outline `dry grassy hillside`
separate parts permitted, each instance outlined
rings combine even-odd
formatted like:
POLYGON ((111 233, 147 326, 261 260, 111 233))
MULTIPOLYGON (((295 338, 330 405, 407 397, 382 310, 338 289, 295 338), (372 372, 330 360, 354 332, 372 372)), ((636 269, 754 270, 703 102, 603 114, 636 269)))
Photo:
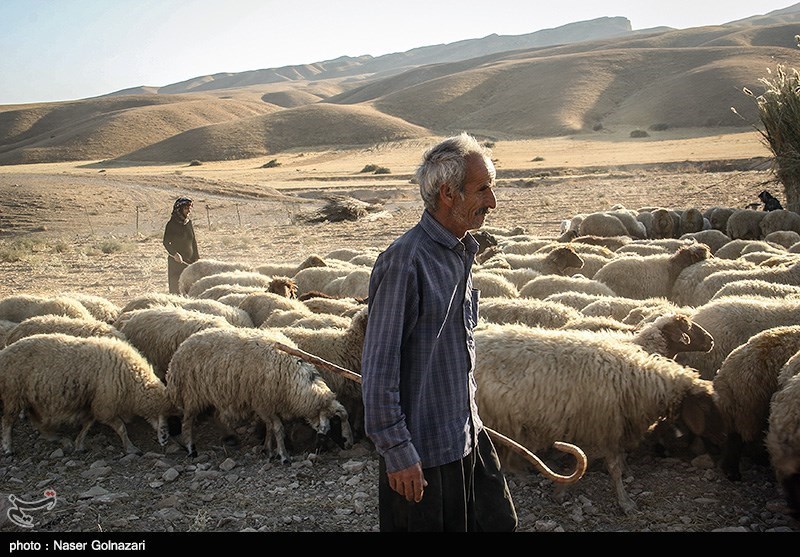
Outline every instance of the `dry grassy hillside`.
POLYGON ((460 61, 421 66, 396 74, 398 70, 330 77, 325 64, 280 69, 281 82, 261 82, 278 70, 266 70, 202 77, 159 89, 159 94, 116 95, 72 102, 0 107, 0 164, 112 159, 154 163, 245 159, 328 145, 370 145, 381 141, 451 133, 464 130, 492 139, 526 139, 578 134, 627 133, 637 130, 702 128, 709 134, 748 130, 758 122, 755 103, 741 92, 743 87, 761 93, 759 80, 778 64, 800 68, 800 50, 795 45, 796 24, 723 26, 661 31, 617 38, 503 52, 460 61), (173 91, 196 91, 179 95, 163 93, 173 91), (743 119, 730 111, 734 105, 743 119))

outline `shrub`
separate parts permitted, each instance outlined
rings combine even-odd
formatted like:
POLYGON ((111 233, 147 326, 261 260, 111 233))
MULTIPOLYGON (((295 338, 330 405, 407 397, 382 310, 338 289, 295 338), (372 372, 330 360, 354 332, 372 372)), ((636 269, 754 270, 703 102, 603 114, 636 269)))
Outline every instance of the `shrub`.
POLYGON ((390 168, 384 167, 378 167, 374 170, 374 174, 390 174, 391 172, 390 168))
POLYGON ((362 168, 361 173, 374 172, 377 170, 378 166, 374 164, 367 164, 362 168))
POLYGON ((646 131, 637 129, 630 132, 630 137, 633 138, 642 138, 649 137, 649 135, 646 131))
MULTIPOLYGON (((773 153, 775 171, 779 181, 783 184, 788 210, 796 211, 800 210, 800 74, 796 68, 788 72, 782 65, 778 65, 775 78, 762 78, 758 81, 765 86, 765 92, 757 97, 747 88, 743 89, 744 93, 753 98, 757 105, 760 119, 764 129, 756 129, 762 137, 762 141, 773 153)), ((794 37, 800 44, 800 36, 794 37)))
POLYGON ((648 129, 652 131, 664 131, 668 129, 669 129, 669 125, 665 123, 658 123, 650 126, 648 129))
POLYGON ((483 141, 483 146, 489 149, 491 149, 495 147, 495 142, 493 141, 485 141, 484 143, 483 141))
POLYGON ((544 157, 540 156, 537 156, 533 158, 531 162, 540 162, 545 160, 544 157))
POLYGON ((195 160, 190 161, 189 166, 198 166, 202 165, 202 162, 198 160, 195 159, 195 160))
POLYGON ((272 168, 280 166, 281 163, 276 160, 278 159, 272 159, 262 165, 262 168, 272 168))
POLYGON ((603 124, 601 123, 596 123, 592 128, 593 131, 600 131, 604 129, 603 124))

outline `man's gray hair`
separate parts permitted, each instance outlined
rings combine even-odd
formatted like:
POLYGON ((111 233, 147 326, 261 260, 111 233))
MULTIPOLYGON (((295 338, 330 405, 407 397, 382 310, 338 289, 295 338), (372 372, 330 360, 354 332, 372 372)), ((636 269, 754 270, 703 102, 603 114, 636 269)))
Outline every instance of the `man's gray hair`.
POLYGON ((467 169, 467 156, 474 154, 483 156, 487 162, 492 177, 494 180, 494 170, 491 164, 491 151, 482 145, 472 136, 463 132, 456 136, 448 137, 424 153, 422 162, 417 169, 415 177, 420 189, 420 193, 425 206, 429 211, 436 211, 440 186, 446 183, 453 193, 463 194, 467 169))

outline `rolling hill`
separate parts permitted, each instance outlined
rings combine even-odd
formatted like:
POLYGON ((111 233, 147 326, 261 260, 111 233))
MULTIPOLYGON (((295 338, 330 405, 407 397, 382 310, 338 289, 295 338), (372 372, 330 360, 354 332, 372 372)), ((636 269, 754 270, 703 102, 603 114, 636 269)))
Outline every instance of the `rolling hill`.
POLYGON ((757 93, 763 90, 759 81, 778 65, 800 67, 800 52, 795 41, 800 4, 787 9, 723 25, 682 30, 660 28, 633 32, 626 18, 604 18, 513 37, 495 35, 446 45, 434 45, 379 57, 344 57, 316 64, 205 76, 162 87, 135 87, 100 97, 67 102, 0 106, 0 165, 82 160, 148 163, 244 159, 313 146, 368 145, 389 140, 448 134, 464 130, 491 139, 520 139, 647 129, 655 138, 661 129, 708 128, 710 133, 742 131, 759 122, 755 103, 741 92, 744 86, 757 93))

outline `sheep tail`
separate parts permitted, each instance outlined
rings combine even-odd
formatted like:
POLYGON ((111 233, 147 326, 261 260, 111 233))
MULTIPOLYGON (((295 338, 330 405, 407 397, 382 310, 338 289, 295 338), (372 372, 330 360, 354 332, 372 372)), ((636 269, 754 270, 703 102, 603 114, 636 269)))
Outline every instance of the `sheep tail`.
POLYGON ((576 459, 576 468, 571 474, 567 475, 558 474, 548 467, 539 457, 517 442, 490 428, 483 426, 494 440, 506 446, 529 462, 545 476, 549 479, 557 483, 564 484, 572 484, 581 479, 585 472, 587 467, 587 458, 583 450, 574 444, 558 441, 554 443, 554 448, 560 451, 573 455, 576 459))
MULTIPOLYGON (((494 440, 508 447, 528 461, 549 479, 557 483, 570 484, 577 482, 585 473, 587 466, 587 458, 583 450, 578 446, 564 442, 554 442, 554 448, 576 457, 576 467, 572 474, 566 475, 559 474, 550 469, 539 457, 515 441, 485 426, 487 431, 494 440)), ((361 375, 298 348, 291 347, 275 341, 273 345, 277 349, 298 357, 323 369, 343 376, 360 384, 362 379, 361 375)))

